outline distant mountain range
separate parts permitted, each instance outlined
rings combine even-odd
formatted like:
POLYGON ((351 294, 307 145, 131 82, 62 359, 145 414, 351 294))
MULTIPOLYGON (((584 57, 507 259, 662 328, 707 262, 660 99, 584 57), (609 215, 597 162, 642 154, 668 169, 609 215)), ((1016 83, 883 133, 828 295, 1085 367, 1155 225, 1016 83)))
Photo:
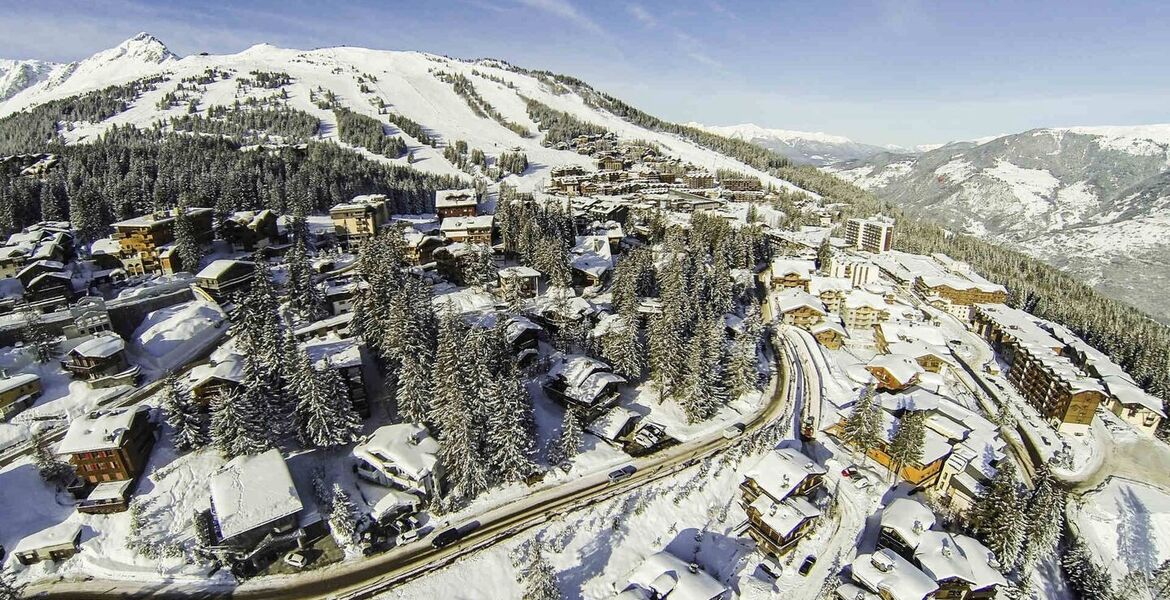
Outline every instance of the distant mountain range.
POLYGON ((1170 323, 1170 306, 1163 299, 1165 289, 1170 289, 1170 124, 1127 127, 1081 127, 1036 129, 986 140, 953 143, 916 155, 881 153, 825 167, 907 211, 942 221, 955 230, 1011 244, 1079 276, 1107 293, 1130 302, 1170 323))
POLYGON ((726 126, 709 126, 693 122, 687 124, 696 127, 731 138, 745 140, 764 147, 787 157, 795 163, 820 166, 847 161, 861 159, 888 152, 912 152, 896 146, 879 146, 857 142, 842 136, 816 132, 806 132, 762 127, 754 124, 746 124, 726 126))

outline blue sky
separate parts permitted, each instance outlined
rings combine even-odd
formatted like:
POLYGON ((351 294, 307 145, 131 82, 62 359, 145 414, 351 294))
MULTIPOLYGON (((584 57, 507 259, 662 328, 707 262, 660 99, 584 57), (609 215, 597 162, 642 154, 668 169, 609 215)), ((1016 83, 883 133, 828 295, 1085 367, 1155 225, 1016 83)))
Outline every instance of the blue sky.
POLYGON ((966 139, 1045 126, 1170 123, 1170 3, 1139 0, 1114 3, 1089 2, 861 0, 836 2, 719 0, 618 2, 606 0, 497 0, 318 2, 302 0, 211 2, 0 0, 0 57, 76 60, 145 30, 159 37, 178 54, 235 52, 260 42, 299 48, 339 45, 428 51, 462 57, 498 57, 523 66, 572 74, 665 119, 720 124, 753 122, 763 126, 834 133, 871 143, 908 145, 966 139))

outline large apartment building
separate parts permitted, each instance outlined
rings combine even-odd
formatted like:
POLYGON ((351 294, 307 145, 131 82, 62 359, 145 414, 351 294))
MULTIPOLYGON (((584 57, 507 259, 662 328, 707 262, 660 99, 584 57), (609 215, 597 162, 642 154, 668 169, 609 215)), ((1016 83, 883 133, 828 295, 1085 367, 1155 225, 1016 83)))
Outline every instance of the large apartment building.
POLYGON ((1055 336, 1051 325, 1023 311, 1000 304, 980 304, 975 307, 975 331, 987 339, 1008 366, 1006 374, 1008 380, 1035 409, 1055 426, 1076 428, 1090 426, 1097 406, 1108 399, 1102 381, 1087 374, 1065 355, 1066 342, 1055 336))
MULTIPOLYGON (((114 232, 110 237, 119 243, 119 256, 128 275, 142 275, 176 270, 176 268, 193 269, 195 265, 171 265, 169 270, 162 259, 163 254, 169 254, 170 245, 175 241, 175 225, 177 218, 176 208, 136 217, 113 223, 114 232)), ((212 224, 213 210, 209 208, 188 208, 185 215, 190 219, 196 239, 202 244, 210 243, 212 239, 212 224)))
POLYGON ((349 248, 355 246, 364 239, 377 235, 381 228, 390 218, 390 210, 385 196, 379 194, 356 196, 351 202, 338 204, 330 209, 330 217, 333 223, 338 241, 349 248))
POLYGON ((877 254, 891 250, 893 246, 893 237, 895 221, 891 218, 881 217, 873 217, 865 219, 856 218, 846 221, 845 237, 846 243, 852 248, 877 254))

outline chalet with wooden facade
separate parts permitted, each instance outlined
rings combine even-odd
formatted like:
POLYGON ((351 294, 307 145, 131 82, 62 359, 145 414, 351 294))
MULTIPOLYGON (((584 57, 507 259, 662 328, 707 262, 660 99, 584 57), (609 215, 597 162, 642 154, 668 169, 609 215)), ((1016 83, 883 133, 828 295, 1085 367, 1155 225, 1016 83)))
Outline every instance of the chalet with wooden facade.
POLYGON ((794 448, 774 449, 764 456, 746 475, 740 486, 743 505, 748 516, 745 533, 756 542, 759 549, 766 554, 776 557, 788 553, 812 527, 821 513, 807 498, 822 485, 825 469, 794 448))
POLYGON ((435 195, 435 209, 437 216, 441 220, 453 217, 474 217, 478 214, 477 209, 478 201, 477 194, 473 188, 453 190, 436 190, 435 195))
MULTIPOLYGON (((111 238, 119 243, 123 267, 129 275, 140 275, 173 271, 177 268, 192 269, 193 265, 171 265, 171 269, 164 269, 160 255, 164 249, 175 241, 175 226, 177 209, 171 209, 116 222, 111 225, 115 231, 111 238)), ((203 245, 212 241, 212 224, 213 210, 209 208, 188 208, 185 216, 190 219, 196 240, 203 245)))
POLYGON ((5 420, 31 405, 34 400, 40 396, 43 390, 40 377, 36 374, 21 373, 10 375, 0 368, 0 420, 5 420))
POLYGON ((797 288, 809 292, 809 286, 815 267, 812 261, 781 258, 777 258, 772 261, 770 268, 771 288, 776 289, 797 288))
POLYGON ((82 485, 73 492, 83 499, 79 502, 78 511, 94 513, 115 512, 126 509, 134 481, 142 472, 149 458, 155 439, 154 425, 150 421, 148 407, 129 407, 116 409, 95 411, 74 419, 56 453, 67 457, 82 485))
POLYGON ((467 217, 452 217, 441 220, 440 231, 445 238, 451 242, 488 245, 492 244, 493 221, 494 217, 489 215, 467 217))
POLYGON ((232 300, 236 294, 246 292, 251 285, 255 274, 256 264, 250 261, 227 259, 216 259, 202 269, 196 274, 195 281, 197 286, 218 302, 223 303, 232 300))
POLYGON ((233 213, 226 218, 221 226, 220 233, 224 240, 228 241, 235 252, 249 252, 276 244, 279 240, 277 217, 275 213, 268 209, 257 211, 242 211, 233 213))
POLYGON ((125 342, 116 334, 104 333, 78 345, 68 352, 61 363, 63 368, 71 374, 73 378, 87 381, 91 386, 96 388, 133 383, 139 371, 138 366, 128 364, 125 351, 125 342))

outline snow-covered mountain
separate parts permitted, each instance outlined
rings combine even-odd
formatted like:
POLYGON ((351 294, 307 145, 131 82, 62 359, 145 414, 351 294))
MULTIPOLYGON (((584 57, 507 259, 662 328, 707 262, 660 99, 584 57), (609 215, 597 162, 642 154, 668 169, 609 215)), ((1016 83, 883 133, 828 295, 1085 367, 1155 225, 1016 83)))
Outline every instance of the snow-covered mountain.
POLYGON ((687 124, 727 137, 748 141, 779 153, 800 164, 810 164, 821 166, 840 162, 867 158, 884 152, 903 152, 900 148, 878 146, 856 142, 846 137, 818 132, 806 132, 762 127, 754 124, 745 124, 726 126, 709 126, 691 122, 687 124))
POLYGON ((98 53, 80 61, 69 63, 54 63, 36 60, 0 60, 0 100, 7 112, 44 101, 50 97, 65 97, 106 85, 131 80, 178 59, 161 41, 147 33, 140 33, 115 47, 98 53))
POLYGON ((943 220, 958 230, 1009 243, 1079 275, 1109 293, 1129 301, 1164 320, 1170 319, 1170 309, 1160 297, 1170 281, 1170 124, 1129 127, 1077 127, 1038 129, 991 139, 954 143, 917 155, 884 154, 828 168, 839 175, 908 210, 943 220))
MULTIPOLYGON (((596 93, 586 85, 566 85, 543 73, 531 73, 494 60, 466 61, 418 52, 386 51, 347 47, 324 48, 306 51, 259 44, 236 54, 177 56, 151 35, 144 32, 111 49, 75 63, 53 66, 48 74, 0 102, 0 117, 35 105, 149 77, 162 79, 119 113, 101 123, 70 123, 61 130, 69 142, 85 142, 117 123, 144 126, 187 114, 193 102, 197 113, 207 114, 208 108, 282 95, 281 102, 320 119, 318 137, 338 143, 335 112, 319 107, 319 94, 332 93, 342 106, 382 121, 388 132, 401 137, 413 153, 411 167, 438 174, 459 175, 465 174, 443 157, 441 149, 426 145, 390 124, 387 113, 407 118, 421 125, 431 137, 446 143, 461 140, 493 157, 510 148, 524 151, 531 166, 524 176, 510 184, 533 188, 553 165, 593 163, 586 155, 543 147, 537 126, 528 113, 526 98, 614 132, 621 138, 654 141, 671 155, 709 169, 727 168, 749 173, 781 188, 795 189, 793 185, 752 168, 736 160, 675 135, 643 128, 598 107, 596 93), (450 82, 458 74, 471 81, 475 91, 500 119, 472 109, 450 82), (241 84, 255 72, 288 74, 291 82, 276 89, 241 84), (530 132, 525 136, 500 123, 502 119, 530 132), (163 108, 167 94, 175 94, 182 100, 163 108), (206 81, 209 70, 221 73, 206 81)), ((408 158, 392 159, 362 151, 372 159, 406 165, 408 158)))
POLYGON ((0 101, 4 101, 23 90, 45 80, 60 64, 36 60, 14 60, 0 59, 0 101))

